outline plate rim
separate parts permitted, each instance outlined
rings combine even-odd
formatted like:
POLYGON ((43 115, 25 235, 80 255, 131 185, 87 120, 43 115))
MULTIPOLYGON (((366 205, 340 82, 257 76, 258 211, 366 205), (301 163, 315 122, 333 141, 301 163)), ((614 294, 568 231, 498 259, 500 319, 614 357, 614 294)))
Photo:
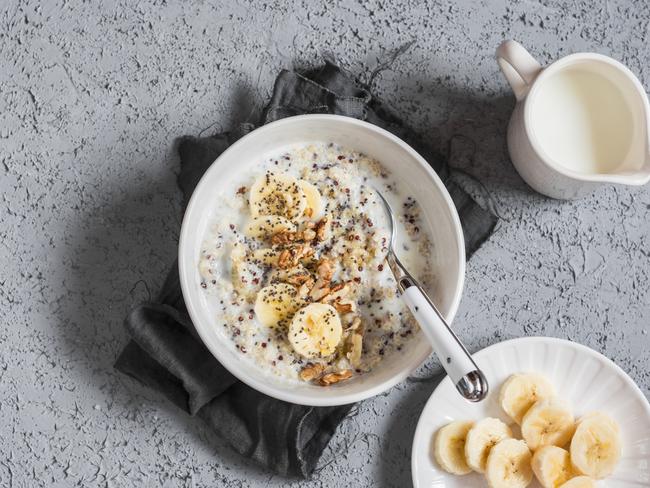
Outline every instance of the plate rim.
MULTIPOLYGON (((614 370, 621 374, 624 381, 631 387, 635 395, 641 399, 646 415, 650 422, 650 403, 635 381, 628 374, 628 373, 612 360, 603 354, 583 344, 562 338, 538 336, 529 336, 509 339, 492 344, 472 354, 473 359, 480 363, 481 357, 491 353, 494 350, 515 343, 537 343, 542 342, 566 345, 580 351, 586 353, 610 366, 613 366, 614 370)), ((432 392, 419 415, 417 424, 413 436, 411 451, 411 477, 414 488, 422 488, 416 477, 416 442, 422 434, 424 413, 427 409, 432 401, 438 390, 445 382, 451 382, 447 374, 432 392)))

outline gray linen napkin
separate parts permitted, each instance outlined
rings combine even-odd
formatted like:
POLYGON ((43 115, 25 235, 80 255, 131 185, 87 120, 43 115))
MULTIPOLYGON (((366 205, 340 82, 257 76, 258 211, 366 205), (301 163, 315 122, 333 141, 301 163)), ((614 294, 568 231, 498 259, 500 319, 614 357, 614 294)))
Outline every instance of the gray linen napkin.
MULTIPOLYGON (((225 369, 202 344, 189 318, 181 293, 177 267, 175 263, 157 300, 139 305, 126 317, 125 324, 132 339, 114 365, 118 370, 161 392, 174 403, 192 415, 198 415, 239 453, 282 475, 308 477, 314 470, 322 452, 340 422, 348 413, 352 405, 318 408, 297 405, 270 398, 240 382, 225 369)), ((412 145, 444 179, 447 174, 446 162, 386 107, 373 97, 366 87, 351 79, 332 63, 327 62, 321 69, 303 73, 282 70, 276 81, 272 97, 262 116, 261 125, 288 116, 309 113, 333 113, 362 119, 391 131, 412 145)), ((186 202, 206 169, 234 141, 255 127, 246 123, 233 132, 202 138, 184 137, 180 144, 181 170, 177 180, 186 202)), ((489 236, 496 222, 496 217, 479 207, 457 184, 447 181, 447 186, 457 207, 463 225, 468 256, 489 236)))

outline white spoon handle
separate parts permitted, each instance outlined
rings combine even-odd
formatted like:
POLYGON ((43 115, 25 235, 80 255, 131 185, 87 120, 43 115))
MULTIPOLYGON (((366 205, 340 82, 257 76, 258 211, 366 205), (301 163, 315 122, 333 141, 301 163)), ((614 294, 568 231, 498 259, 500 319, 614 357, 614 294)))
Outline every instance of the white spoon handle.
POLYGON ((428 298, 418 285, 414 284, 404 289, 402 298, 419 324, 448 375, 461 394, 471 401, 479 401, 485 397, 488 386, 484 376, 434 305, 428 298))

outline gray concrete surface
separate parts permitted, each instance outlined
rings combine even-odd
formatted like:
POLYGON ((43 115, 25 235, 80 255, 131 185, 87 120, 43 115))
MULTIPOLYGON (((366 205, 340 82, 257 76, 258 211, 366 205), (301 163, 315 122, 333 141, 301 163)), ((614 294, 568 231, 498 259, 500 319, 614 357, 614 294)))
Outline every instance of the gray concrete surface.
MULTIPOLYGON (((0 227, 0 487, 122 486, 298 486, 293 482, 265 473, 238 456, 194 419, 177 410, 155 393, 112 371, 112 363, 127 340, 121 320, 131 305, 149 295, 143 279, 154 293, 174 257, 181 216, 175 175, 179 168, 173 138, 231 126, 241 105, 254 113, 268 97, 275 74, 283 67, 311 66, 330 53, 351 71, 367 78, 381 54, 414 39, 415 45, 375 82, 380 95, 441 147, 453 146, 454 164, 486 184, 504 221, 468 265, 466 290, 455 326, 472 351, 504 339, 527 335, 549 335, 581 342, 613 358, 649 395, 650 188, 606 188, 574 204, 551 201, 531 192, 516 174, 508 160, 503 132, 514 101, 493 60, 494 48, 505 38, 517 38, 544 63, 573 51, 598 51, 624 61, 648 88, 650 72, 650 52, 647 48, 650 12, 643 1, 500 1, 434 2, 384 1, 334 2, 172 1, 110 2, 9 0, 0 4, 0 188, 3 194, 0 227)), ((409 381, 360 406, 358 415, 345 421, 324 456, 320 471, 305 486, 410 487, 410 446, 418 414, 437 382, 429 378, 437 366, 432 359, 417 373, 425 381, 409 381)))

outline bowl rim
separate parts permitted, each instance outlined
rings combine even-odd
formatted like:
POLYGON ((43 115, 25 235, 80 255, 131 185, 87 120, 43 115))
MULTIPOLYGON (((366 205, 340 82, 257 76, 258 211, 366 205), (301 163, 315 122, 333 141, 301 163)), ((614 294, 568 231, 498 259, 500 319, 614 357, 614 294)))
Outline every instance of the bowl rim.
MULTIPOLYGON (((289 127, 306 122, 323 122, 355 125, 378 134, 409 153, 429 176, 433 185, 445 201, 454 228, 458 259, 458 278, 455 284, 455 292, 448 311, 444 316, 450 324, 458 311, 464 285, 466 263, 463 231, 456 207, 442 180, 422 156, 409 145, 393 134, 378 126, 351 117, 329 114, 308 114, 284 118, 260 127, 244 136, 230 146, 213 161, 203 175, 193 191, 184 213, 179 237, 178 256, 178 269, 182 293, 192 324, 201 324, 197 310, 201 304, 192 289, 190 281, 192 275, 190 268, 196 266, 191 250, 191 244, 196 239, 191 230, 189 223, 196 215, 200 215, 199 196, 206 191, 207 182, 211 179, 211 175, 220 169, 217 163, 239 148, 265 132, 285 126, 289 127)), ((333 388, 330 395, 322 397, 314 397, 307 394, 292 391, 288 388, 280 388, 271 383, 265 381, 263 376, 251 375, 239 368, 235 362, 226 361, 219 357, 218 350, 214 350, 202 326, 193 325, 205 346, 224 367, 239 380, 260 392, 277 399, 297 404, 311 406, 338 406, 357 402, 378 395, 404 380, 423 363, 433 350, 429 346, 423 354, 416 355, 409 361, 409 365, 383 381, 356 392, 340 393, 333 388)))

